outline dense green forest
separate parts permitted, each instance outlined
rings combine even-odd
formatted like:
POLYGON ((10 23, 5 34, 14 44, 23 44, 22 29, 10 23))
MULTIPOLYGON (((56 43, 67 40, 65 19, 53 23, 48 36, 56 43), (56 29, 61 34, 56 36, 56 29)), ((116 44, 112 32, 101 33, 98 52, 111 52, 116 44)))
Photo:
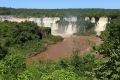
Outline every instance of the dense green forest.
POLYGON ((100 45, 95 47, 95 46, 93 47, 94 49, 95 50, 99 53, 104 55, 107 59, 102 65, 101 64, 97 71, 96 77, 100 79, 104 79, 105 80, 105 79, 112 80, 119 80, 120 78, 120 31, 119 33, 120 29, 120 17, 116 19, 113 19, 110 24, 108 24, 106 30, 102 32, 101 39, 102 37, 103 43, 100 45))
POLYGON ((118 9, 70 9, 72 8, 68 9, 29 9, 21 8, 17 9, 13 8, 0 7, 0 15, 13 15, 17 17, 45 17, 43 16, 50 17, 62 17, 67 16, 65 17, 75 16, 79 16, 77 17, 82 16, 95 17, 99 18, 98 17, 104 16, 108 17, 115 18, 119 16, 120 16, 120 10, 118 9))
POLYGON ((46 50, 47 45, 55 43, 62 40, 63 38, 59 36, 55 36, 51 35, 51 29, 46 27, 41 27, 37 26, 37 24, 33 22, 23 22, 19 23, 15 22, 3 21, 5 22, 0 22, 0 42, 1 46, 7 47, 12 53, 14 49, 15 50, 18 51, 22 54, 28 56, 32 56, 36 54, 45 50, 46 50), (31 44, 32 43, 34 44, 31 44))

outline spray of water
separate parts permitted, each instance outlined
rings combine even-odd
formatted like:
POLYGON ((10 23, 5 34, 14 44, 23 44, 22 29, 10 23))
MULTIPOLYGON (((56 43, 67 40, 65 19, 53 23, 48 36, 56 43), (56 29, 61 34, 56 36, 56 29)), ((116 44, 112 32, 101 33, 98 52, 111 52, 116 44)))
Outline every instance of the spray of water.
MULTIPOLYGON (((66 17, 60 17, 62 18, 58 17, 45 17, 43 16, 39 18, 18 18, 11 16, 9 16, 5 17, 5 16, 1 18, 0 16, 0 20, 2 21, 6 20, 10 21, 14 21, 19 22, 28 20, 26 21, 35 21, 33 22, 37 23, 38 26, 45 27, 51 27, 51 33, 54 35, 69 36, 70 36, 75 33, 78 33, 82 31, 86 32, 86 28, 89 27, 84 23, 87 21, 92 22, 90 23, 95 23, 96 21, 95 22, 95 17, 90 17, 92 18, 86 17, 78 17, 69 15, 66 17)), ((97 33, 97 35, 100 35, 100 32, 104 30, 105 30, 106 25, 108 22, 108 18, 106 17, 100 17, 96 25, 95 30, 97 33)))

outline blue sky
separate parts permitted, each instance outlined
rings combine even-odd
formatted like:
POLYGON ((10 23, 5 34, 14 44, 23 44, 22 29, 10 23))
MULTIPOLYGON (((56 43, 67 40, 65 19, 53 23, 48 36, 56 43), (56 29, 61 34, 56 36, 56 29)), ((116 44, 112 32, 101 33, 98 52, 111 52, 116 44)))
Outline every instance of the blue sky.
POLYGON ((115 9, 120 9, 120 0, 0 0, 0 7, 5 7, 20 8, 38 8, 42 9, 42 8, 46 9, 47 7, 47 9, 51 8, 49 9, 58 8, 100 8, 115 9))

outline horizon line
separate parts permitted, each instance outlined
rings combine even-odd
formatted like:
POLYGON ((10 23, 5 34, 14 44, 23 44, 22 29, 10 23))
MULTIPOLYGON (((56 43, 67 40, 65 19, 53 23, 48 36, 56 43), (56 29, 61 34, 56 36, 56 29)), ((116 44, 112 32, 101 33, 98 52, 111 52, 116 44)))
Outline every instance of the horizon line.
POLYGON ((120 10, 120 8, 24 8, 20 7, 22 8, 18 7, 20 8, 10 7, 0 6, 0 8, 7 8, 20 9, 109 9, 107 10, 111 9, 112 10, 113 9, 120 10))

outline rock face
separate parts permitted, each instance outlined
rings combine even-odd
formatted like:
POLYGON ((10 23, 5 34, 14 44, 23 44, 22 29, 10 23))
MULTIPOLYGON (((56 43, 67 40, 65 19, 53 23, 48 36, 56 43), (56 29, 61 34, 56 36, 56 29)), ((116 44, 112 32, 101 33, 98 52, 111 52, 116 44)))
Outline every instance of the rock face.
MULTIPOLYGON (((47 17, 33 18, 35 17, 29 18, 19 18, 11 16, 0 16, 0 21, 8 20, 9 21, 15 22, 28 21, 35 21, 33 22, 37 23, 38 26, 46 27, 50 27, 51 29, 51 33, 54 35, 69 36, 73 34, 78 32, 80 30, 76 27, 79 27, 76 25, 77 19, 78 21, 77 17, 72 17, 74 16, 70 17, 62 17, 64 18, 56 17, 47 17)), ((100 17, 98 22, 97 22, 95 30, 97 33, 97 35, 100 35, 100 31, 106 30, 105 29, 106 25, 108 22, 108 18, 106 17, 100 17)), ((90 17, 86 17, 82 20, 87 21, 91 21, 91 23, 95 23, 95 17, 89 18, 90 17)))
POLYGON ((100 17, 99 20, 96 25, 95 30, 96 31, 98 36, 101 34, 100 32, 105 30, 106 26, 106 25, 108 22, 108 17, 100 17))

